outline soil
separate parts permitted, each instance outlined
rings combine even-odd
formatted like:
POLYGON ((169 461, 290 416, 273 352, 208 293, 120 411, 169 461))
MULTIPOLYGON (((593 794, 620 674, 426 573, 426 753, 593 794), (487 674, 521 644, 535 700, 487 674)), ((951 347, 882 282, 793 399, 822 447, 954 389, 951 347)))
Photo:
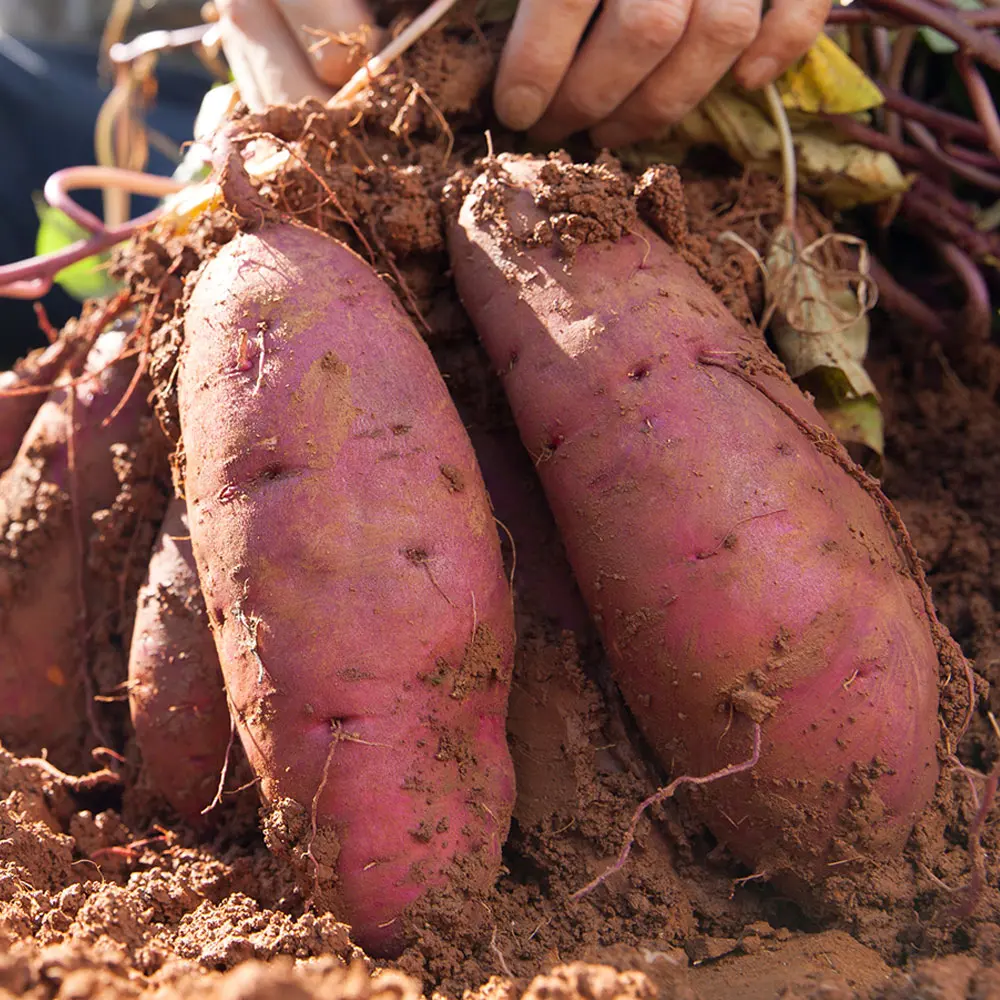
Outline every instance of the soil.
MULTIPOLYGON (((411 915, 412 946, 394 963, 377 963, 356 947, 337 915, 313 910, 290 870, 265 847, 253 784, 234 760, 221 801, 198 829, 182 822, 148 786, 128 727, 90 775, 64 775, 45 761, 0 753, 0 997, 382 998, 467 997, 471 1000, 713 1000, 731 996, 883 1000, 1000 997, 1000 824, 983 782, 1000 757, 987 711, 1000 712, 1000 574, 1000 406, 981 368, 881 316, 874 327, 871 369, 883 398, 887 429, 884 487, 902 513, 925 567, 939 615, 990 688, 903 855, 847 886, 834 916, 816 921, 731 857, 671 799, 646 813, 628 863, 591 894, 570 898, 615 859, 635 805, 664 783, 619 696, 574 584, 532 465, 518 441, 499 387, 455 297, 444 252, 443 223, 490 139, 494 153, 519 144, 488 118, 487 88, 500 44, 462 17, 424 39, 349 117, 307 104, 240 121, 244 133, 292 152, 287 167, 255 195, 270 211, 331 232, 371 260, 410 312, 430 344, 476 447, 497 515, 518 544, 504 549, 514 584, 519 638, 508 726, 519 791, 502 876, 488 903, 488 935, 464 926, 460 901, 435 898, 431 911, 411 915)), ((759 247, 780 217, 780 193, 770 181, 701 165, 670 176, 638 178, 638 211, 686 255, 740 320, 752 325, 761 307, 761 277, 746 253, 715 238, 728 228, 759 247)), ((180 440, 173 389, 185 299, 202 263, 254 217, 238 199, 202 218, 185 234, 154 232, 133 241, 117 262, 136 310, 136 343, 148 355, 157 417, 176 446, 180 440)), ((109 511, 102 536, 119 556, 137 535, 147 553, 155 534, 154 519, 115 534, 116 513, 109 511)), ((559 235, 568 249, 592 237, 571 205, 551 205, 567 217, 559 235)), ((109 554, 101 564, 133 594, 140 578, 109 554)), ((822 233, 830 223, 805 202, 807 225, 822 233)), ((120 655, 115 676, 101 674, 102 693, 124 681, 120 655)), ((183 447, 174 453, 175 483, 183 482, 183 447)), ((604 157, 595 170, 619 169, 604 157)))

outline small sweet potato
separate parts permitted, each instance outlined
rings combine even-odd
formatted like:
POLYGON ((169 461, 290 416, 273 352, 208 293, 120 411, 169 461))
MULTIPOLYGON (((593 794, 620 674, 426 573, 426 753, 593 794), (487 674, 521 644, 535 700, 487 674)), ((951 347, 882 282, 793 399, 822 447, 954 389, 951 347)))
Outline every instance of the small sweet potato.
POLYGON ((637 216, 626 182, 611 167, 500 157, 475 181, 449 236, 457 289, 504 384, 524 445, 533 456, 587 605, 597 622, 622 692, 656 755, 671 775, 702 775, 750 757, 752 724, 762 723, 762 753, 753 770, 696 789, 685 800, 737 857, 806 902, 825 877, 900 850, 935 786, 939 656, 955 649, 937 621, 915 556, 896 513, 876 485, 855 467, 758 336, 745 331, 693 270, 637 216))
MULTIPOLYGON (((503 573, 498 534, 471 444, 426 346, 386 285, 367 264, 338 242, 301 226, 268 224, 227 244, 200 274, 189 303, 177 382, 190 529, 197 566, 238 730, 269 812, 265 825, 269 843, 299 865, 305 889, 353 926, 355 938, 373 954, 391 953, 402 945, 405 908, 431 889, 456 884, 463 898, 491 885, 497 874, 513 798, 513 774, 504 730, 514 634, 511 595, 503 573)), ((468 904, 466 921, 482 919, 482 906, 468 904)))
POLYGON ((191 548, 185 502, 176 498, 169 506, 150 562, 146 580, 139 592, 128 666, 130 712, 146 780, 185 818, 196 823, 214 796, 225 761, 230 732, 230 720, 221 670, 209 625, 191 548))
POLYGON ((135 369, 135 359, 118 360, 125 339, 122 333, 110 332, 99 337, 84 366, 84 380, 54 390, 38 410, 14 462, 0 478, 0 742, 16 753, 36 753, 45 747, 53 764, 68 769, 87 763, 82 755, 90 728, 85 693, 86 596, 88 591, 86 549, 93 515, 112 504, 120 489, 111 447, 137 441, 146 404, 141 393, 135 393, 112 420, 108 419, 124 398, 135 369))
POLYGON ((58 340, 47 347, 36 350, 22 359, 10 370, 0 374, 0 473, 6 470, 14 460, 34 417, 47 395, 42 388, 53 383, 73 350, 73 345, 67 340, 58 340))

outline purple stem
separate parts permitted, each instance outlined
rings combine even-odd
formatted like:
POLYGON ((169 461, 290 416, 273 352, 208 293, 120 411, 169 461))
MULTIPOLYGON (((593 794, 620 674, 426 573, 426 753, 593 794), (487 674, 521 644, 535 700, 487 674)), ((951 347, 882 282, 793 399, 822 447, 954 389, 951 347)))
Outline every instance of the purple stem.
POLYGON ((982 62, 994 69, 1000 70, 1000 41, 990 33, 979 30, 957 15, 956 11, 938 5, 928 0, 867 0, 866 5, 869 9, 878 10, 901 19, 906 22, 931 27, 952 40, 972 58, 982 62))
POLYGON ((965 342, 989 343, 992 327, 992 314, 989 289, 981 272, 967 254, 954 244, 938 240, 935 244, 935 248, 942 258, 955 273, 965 287, 966 297, 964 316, 966 323, 965 342))
POLYGON ((1000 158, 1000 117, 988 86, 981 73, 966 53, 961 52, 956 55, 955 64, 965 86, 976 115, 985 131, 988 146, 995 156, 1000 158))
POLYGON ((1000 161, 992 153, 969 149, 968 147, 950 143, 941 147, 945 153, 957 160, 982 169, 996 172, 1000 170, 1000 161))
POLYGON ((105 250, 126 239, 138 230, 157 221, 163 214, 163 209, 158 207, 143 215, 114 227, 107 228, 100 218, 86 210, 72 199, 68 191, 74 187, 118 187, 140 194, 160 196, 180 190, 183 185, 170 179, 111 167, 89 166, 67 168, 49 176, 44 188, 46 202, 62 212, 92 235, 51 253, 0 266, 0 297, 21 298, 39 298, 50 289, 56 275, 67 266, 105 250))
POLYGON ((102 235, 106 230, 103 220, 74 201, 65 187, 68 171, 64 169, 52 174, 47 180, 43 189, 43 194, 46 201, 50 206, 62 212, 82 228, 95 235, 102 235))
POLYGON ((962 178, 987 190, 1000 192, 1000 177, 964 162, 944 152, 929 129, 920 123, 907 120, 903 123, 907 133, 936 162, 962 178))
POLYGON ((890 87, 879 86, 884 96, 886 107, 899 112, 902 116, 923 123, 947 138, 954 138, 976 143, 983 146, 987 145, 986 130, 981 124, 951 113, 930 106, 890 87))
POLYGON ((898 283, 886 269, 876 260, 871 260, 870 265, 870 273, 878 289, 878 305, 885 311, 903 317, 933 338, 943 343, 949 340, 949 332, 948 327, 938 314, 920 298, 898 283))

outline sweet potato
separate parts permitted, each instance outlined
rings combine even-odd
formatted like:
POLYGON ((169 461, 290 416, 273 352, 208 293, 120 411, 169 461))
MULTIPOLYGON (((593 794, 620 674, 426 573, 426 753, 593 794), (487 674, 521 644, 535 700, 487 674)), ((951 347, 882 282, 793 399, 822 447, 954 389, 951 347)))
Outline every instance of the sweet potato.
POLYGON ((185 502, 176 498, 169 507, 139 595, 129 657, 129 706, 144 773, 150 784, 187 820, 197 822, 214 797, 225 762, 230 733, 230 719, 220 667, 207 616, 191 548, 185 502))
POLYGON ((93 514, 112 505, 120 488, 111 446, 137 442, 146 405, 142 393, 134 393, 114 419, 104 424, 124 398, 136 366, 133 359, 117 361, 125 335, 113 331, 100 336, 85 362, 83 382, 53 390, 36 414, 13 465, 0 478, 0 742, 16 753, 36 753, 46 747, 51 761, 67 769, 86 763, 81 755, 89 729, 85 690, 86 594, 86 548, 93 514))
POLYGON ((762 753, 753 770, 697 789, 685 801, 737 858, 808 903, 821 880, 901 849, 935 785, 939 654, 947 645, 905 531, 877 486, 856 469, 760 339, 743 328, 681 257, 637 218, 630 192, 613 168, 500 157, 474 183, 449 234, 457 289, 504 384, 524 445, 534 458, 577 579, 609 653, 617 682, 658 759, 671 774, 704 774, 749 758, 753 722, 762 723, 762 753))
POLYGON ((47 347, 34 351, 21 360, 10 370, 0 374, 0 472, 5 471, 14 460, 25 434, 28 430, 34 417, 47 395, 42 388, 53 383, 73 349, 73 345, 67 340, 59 340, 47 347))
MULTIPOLYGON (((493 884, 509 822, 514 783, 504 730, 513 645, 512 601, 502 568, 497 531, 471 445, 429 352, 392 294, 368 265, 341 244, 302 226, 270 224, 228 243, 199 276, 188 307, 177 386, 191 535, 198 571, 239 733, 269 813, 265 824, 269 843, 298 863, 307 890, 353 926, 355 938, 374 954, 390 953, 402 945, 403 910, 430 888, 447 887, 454 872, 463 895, 493 884)), ((469 904, 467 920, 482 918, 483 908, 469 904)))

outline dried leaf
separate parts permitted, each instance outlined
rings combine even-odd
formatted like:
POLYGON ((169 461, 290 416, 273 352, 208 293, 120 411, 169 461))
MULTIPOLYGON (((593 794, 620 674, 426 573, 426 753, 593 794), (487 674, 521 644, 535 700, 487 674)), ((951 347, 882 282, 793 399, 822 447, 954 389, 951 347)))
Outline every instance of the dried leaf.
POLYGON ((223 203, 220 189, 215 183, 207 180, 200 183, 191 184, 175 194, 169 196, 163 200, 164 220, 169 220, 172 230, 178 234, 183 234, 198 219, 206 213, 220 207, 223 203))
POLYGON ((853 114, 869 110, 882 104, 884 99, 882 93, 857 64, 827 35, 821 34, 806 55, 777 81, 777 87, 785 108, 812 114, 853 114))
POLYGON ((844 142, 831 134, 821 125, 813 132, 807 131, 793 132, 803 188, 811 194, 828 202, 832 208, 845 210, 863 204, 877 203, 903 193, 910 187, 912 179, 903 174, 893 157, 884 152, 874 150, 859 143, 844 142))
MULTIPOLYGON (((817 369, 832 369, 840 372, 844 381, 845 398, 859 398, 866 395, 877 395, 875 387, 863 365, 868 350, 869 328, 866 305, 859 307, 856 294, 845 290, 831 296, 823 289, 823 276, 809 268, 799 268, 790 293, 799 297, 795 304, 794 324, 785 310, 777 309, 771 324, 771 332, 777 351, 793 379, 798 380, 817 369)), ((773 252, 768 259, 768 274, 781 273, 775 270, 773 252)))
MULTIPOLYGON (((685 152, 695 147, 709 145, 721 146, 741 165, 780 176, 780 138, 768 115, 751 96, 729 84, 719 86, 664 139, 639 144, 620 151, 621 158, 629 165, 641 169, 660 162, 681 163, 685 152)), ((824 119, 803 114, 790 116, 801 186, 807 192, 826 201, 835 209, 847 209, 858 205, 884 201, 907 190, 910 182, 890 155, 856 143, 847 142, 824 119)))
POLYGON ((884 430, 878 392, 864 366, 869 344, 868 314, 875 301, 875 288, 869 277, 866 245, 852 236, 833 233, 801 248, 794 230, 783 226, 777 231, 764 265, 771 333, 776 351, 793 379, 815 398, 817 407, 854 458, 876 475, 884 449, 884 430), (826 251, 845 244, 861 248, 857 271, 839 269, 826 251))

